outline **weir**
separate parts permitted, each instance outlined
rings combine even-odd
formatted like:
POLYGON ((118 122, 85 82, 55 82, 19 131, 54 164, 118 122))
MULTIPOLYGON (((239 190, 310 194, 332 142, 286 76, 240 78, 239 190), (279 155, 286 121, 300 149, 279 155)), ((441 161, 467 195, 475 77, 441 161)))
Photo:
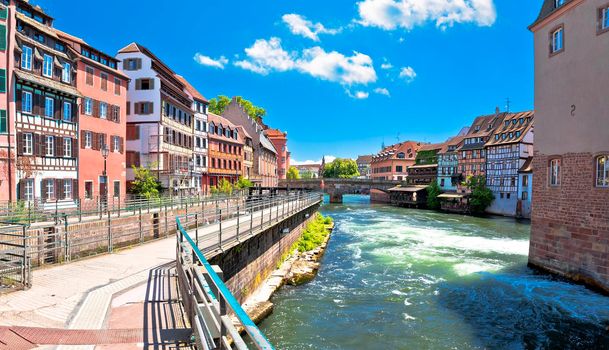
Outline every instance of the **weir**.
POLYGON ((242 296, 243 290, 233 290, 246 285, 252 285, 251 271, 238 278, 238 274, 253 262, 258 262, 256 269, 260 267, 260 258, 266 255, 266 259, 262 259, 262 265, 267 268, 274 267, 274 260, 278 259, 291 245, 303 224, 312 216, 322 202, 322 194, 316 193, 289 192, 285 195, 250 199, 243 205, 235 205, 193 213, 176 218, 177 230, 176 261, 178 280, 182 304, 192 328, 197 346, 201 349, 253 349, 275 349, 241 307, 238 299, 235 294, 242 296), (244 331, 253 347, 248 346, 239 331, 244 331), (231 277, 239 283, 224 283, 231 277), (224 274, 223 269, 229 269, 229 274, 224 274), (267 254, 268 249, 274 254, 267 254), (210 260, 216 262, 213 266, 210 260))

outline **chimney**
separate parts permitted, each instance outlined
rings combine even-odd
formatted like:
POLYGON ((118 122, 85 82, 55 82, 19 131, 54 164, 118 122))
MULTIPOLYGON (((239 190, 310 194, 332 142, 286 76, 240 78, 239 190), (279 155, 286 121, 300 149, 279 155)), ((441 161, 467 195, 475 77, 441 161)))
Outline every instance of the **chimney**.
POLYGON ((500 108, 497 106, 495 110, 495 114, 497 115, 500 114, 500 108))

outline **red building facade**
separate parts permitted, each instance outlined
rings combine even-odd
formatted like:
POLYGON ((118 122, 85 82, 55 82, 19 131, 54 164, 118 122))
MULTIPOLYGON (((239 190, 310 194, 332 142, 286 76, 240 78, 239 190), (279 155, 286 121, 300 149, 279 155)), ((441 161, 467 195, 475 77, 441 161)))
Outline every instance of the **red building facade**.
POLYGON ((287 143, 288 141, 287 136, 287 132, 283 132, 277 129, 266 129, 264 132, 275 148, 277 152, 277 172, 279 179, 286 179, 288 171, 290 167, 290 158, 291 154, 288 149, 287 143))
POLYGON ((209 160, 208 175, 210 187, 217 186, 219 181, 223 179, 227 180, 232 183, 236 183, 243 174, 244 148, 245 135, 242 134, 236 126, 225 118, 211 113, 208 114, 209 131, 208 135, 209 139, 209 160))

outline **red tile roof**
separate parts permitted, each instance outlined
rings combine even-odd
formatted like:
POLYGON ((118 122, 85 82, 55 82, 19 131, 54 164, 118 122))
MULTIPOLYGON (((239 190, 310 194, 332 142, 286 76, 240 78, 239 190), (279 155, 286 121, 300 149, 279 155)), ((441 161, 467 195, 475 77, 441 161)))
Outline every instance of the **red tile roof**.
POLYGON ((287 133, 285 133, 277 129, 269 129, 271 128, 263 130, 265 134, 268 138, 279 139, 287 139, 287 133))
POLYGON ((206 103, 209 101, 193 87, 183 76, 176 74, 173 75, 184 84, 185 88, 193 97, 195 99, 203 101, 206 103))

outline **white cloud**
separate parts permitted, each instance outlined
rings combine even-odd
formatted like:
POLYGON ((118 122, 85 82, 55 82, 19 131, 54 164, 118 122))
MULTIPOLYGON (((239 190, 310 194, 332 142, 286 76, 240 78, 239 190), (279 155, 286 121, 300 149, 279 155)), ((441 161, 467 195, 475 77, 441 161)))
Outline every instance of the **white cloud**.
POLYGON ((391 63, 387 62, 386 62, 381 65, 381 69, 388 70, 393 68, 393 66, 391 63))
POLYGON ((417 75, 413 68, 409 66, 407 67, 403 67, 400 72, 399 77, 410 83, 411 82, 415 79, 417 75))
POLYGON ((246 48, 245 51, 248 58, 245 60, 235 62, 235 65, 244 69, 252 71, 259 74, 265 75, 272 71, 279 71, 281 72, 290 70, 294 68, 294 60, 291 54, 284 50, 281 45, 281 39, 273 37, 268 40, 262 39, 256 40, 254 44, 250 48, 246 48))
POLYGON ((235 62, 236 66, 264 75, 274 71, 283 72, 293 70, 321 79, 339 83, 343 85, 366 84, 377 81, 377 76, 371 57, 354 51, 352 56, 347 56, 335 51, 329 52, 318 46, 303 50, 301 53, 289 53, 283 49, 280 39, 274 37, 268 40, 262 39, 257 40, 252 47, 245 49, 247 59, 235 62))
POLYGON ((308 20, 304 17, 300 15, 296 14, 287 14, 282 17, 283 22, 286 23, 292 33, 293 34, 302 36, 310 39, 317 42, 319 41, 319 34, 323 34, 334 35, 340 32, 340 29, 331 29, 325 28, 324 24, 318 23, 314 23, 308 20))
POLYGON ((384 88, 375 88, 374 91, 377 94, 381 95, 390 96, 390 93, 388 89, 384 88))
MULTIPOLYGON (((291 165, 312 165, 316 164, 317 165, 321 164, 322 160, 323 159, 315 160, 310 160, 300 161, 292 159, 290 162, 291 165)), ((336 159, 337 157, 330 155, 324 155, 326 164, 330 163, 336 159)))
POLYGON ((494 24, 497 16, 493 0, 364 0, 357 3, 360 17, 359 22, 366 26, 378 27, 387 30, 392 30, 399 28, 410 30, 417 26, 423 25, 428 22, 435 22, 436 27, 443 29, 451 27, 456 23, 474 23, 479 26, 490 26, 494 24))
POLYGON ((345 90, 348 96, 352 98, 361 100, 366 99, 369 97, 369 93, 364 91, 355 91, 354 93, 352 92, 348 89, 345 90))
POLYGON ((224 69, 226 64, 229 62, 227 58, 223 56, 217 59, 214 59, 208 56, 204 55, 200 53, 196 53, 193 58, 196 62, 202 65, 222 69, 224 69))

